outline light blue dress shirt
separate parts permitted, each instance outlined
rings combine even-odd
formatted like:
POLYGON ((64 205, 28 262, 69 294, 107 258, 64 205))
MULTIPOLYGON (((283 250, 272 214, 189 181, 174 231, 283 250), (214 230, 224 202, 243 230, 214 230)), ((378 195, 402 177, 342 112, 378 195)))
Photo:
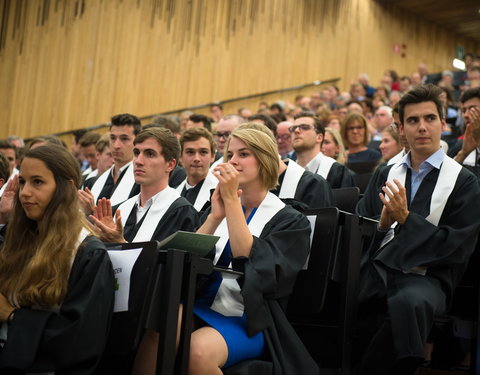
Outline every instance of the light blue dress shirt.
POLYGON ((421 183, 426 175, 435 168, 440 169, 445 157, 445 153, 443 149, 439 147, 439 150, 433 154, 420 164, 418 172, 413 169, 411 165, 410 157, 410 153, 404 156, 400 163, 406 165, 411 171, 411 191, 410 202, 412 202, 421 183))

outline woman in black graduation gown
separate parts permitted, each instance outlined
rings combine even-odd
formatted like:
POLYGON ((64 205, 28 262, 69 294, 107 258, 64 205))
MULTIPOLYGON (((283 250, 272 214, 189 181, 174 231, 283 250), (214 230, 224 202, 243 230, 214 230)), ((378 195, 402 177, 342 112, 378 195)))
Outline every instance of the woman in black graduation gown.
POLYGON ((81 183, 81 177, 77 161, 65 148, 53 144, 28 151, 22 163, 19 177, 12 180, 2 197, 0 205, 0 223, 5 224, 8 217, 6 231, 2 228, 0 256, 0 373, 29 373, 36 372, 62 374, 91 374, 104 348, 113 306, 114 283, 112 267, 104 245, 86 230, 78 202, 77 190, 81 183))
MULTIPOLYGON (((212 208, 203 216, 203 224, 197 233, 212 234, 219 236, 214 255, 214 263, 220 266, 229 266, 245 273, 239 280, 223 278, 220 273, 214 273, 209 280, 208 286, 196 300, 194 312, 197 319, 197 329, 192 333, 190 355, 189 374, 222 374, 221 369, 246 359, 265 358, 273 362, 275 374, 318 374, 318 368, 308 354, 286 319, 281 306, 292 290, 297 273, 305 263, 309 250, 310 224, 304 216, 284 203, 269 191, 277 185, 278 169, 278 153, 275 142, 263 132, 253 129, 236 129, 227 142, 225 157, 226 163, 218 165, 212 172, 218 177, 219 183, 212 197, 212 208)), ((135 374, 152 374, 155 367, 155 357, 147 355, 156 353, 154 335, 146 334, 136 359, 135 374)))

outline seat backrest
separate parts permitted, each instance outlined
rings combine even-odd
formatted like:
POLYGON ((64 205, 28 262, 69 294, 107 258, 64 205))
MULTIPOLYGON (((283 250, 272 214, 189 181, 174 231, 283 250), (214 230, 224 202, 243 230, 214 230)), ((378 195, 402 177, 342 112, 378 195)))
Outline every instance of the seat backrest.
POLYGON ((328 283, 332 274, 332 267, 333 261, 337 247, 337 230, 339 211, 335 206, 330 208, 312 209, 303 212, 310 221, 312 227, 311 246, 310 254, 305 269, 300 271, 295 284, 294 290, 289 300, 287 310, 288 315, 300 313, 302 314, 315 313, 321 311, 324 303, 328 283))
POLYGON ((345 166, 356 174, 367 174, 371 173, 375 170, 379 163, 379 160, 368 160, 370 161, 355 162, 345 163, 345 166))
POLYGON ((354 187, 348 187, 333 189, 332 190, 335 206, 340 210, 352 213, 354 213, 357 204, 359 199, 360 193, 360 189, 356 186, 354 187))
POLYGON ((363 174, 354 174, 353 177, 354 183, 360 190, 360 194, 364 193, 368 185, 373 174, 374 173, 367 173, 363 174))

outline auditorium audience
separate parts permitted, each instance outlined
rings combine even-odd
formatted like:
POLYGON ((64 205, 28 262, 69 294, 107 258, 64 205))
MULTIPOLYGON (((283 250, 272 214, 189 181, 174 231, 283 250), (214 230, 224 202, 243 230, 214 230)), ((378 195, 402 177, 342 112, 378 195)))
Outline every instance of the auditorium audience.
MULTIPOLYGON (((234 254, 234 265, 240 264, 247 270, 242 291, 259 292, 251 277, 250 262, 263 264, 265 258, 257 259, 257 245, 266 243, 269 250, 285 246, 275 240, 290 241, 277 233, 277 225, 285 225, 284 213, 292 213, 291 208, 282 208, 284 203, 298 209, 326 207, 333 203, 331 188, 354 186, 354 163, 385 162, 373 175, 371 184, 358 208, 360 214, 380 220, 380 229, 376 236, 375 249, 371 248, 363 263, 362 280, 372 283, 373 263, 380 259, 381 266, 375 268, 386 283, 374 297, 380 298, 384 311, 374 311, 380 326, 367 322, 369 336, 377 330, 377 337, 363 343, 366 350, 358 374, 374 373, 376 366, 408 375, 421 359, 420 347, 431 324, 431 312, 444 311, 457 282, 436 272, 448 264, 459 278, 472 250, 466 242, 479 232, 476 219, 464 224, 463 230, 450 219, 458 214, 451 211, 451 201, 460 204, 460 180, 471 186, 466 196, 479 193, 466 168, 480 178, 480 70, 474 56, 466 55, 470 60, 463 77, 448 70, 430 75, 426 64, 419 64, 417 73, 400 77, 394 70, 386 70, 379 87, 371 87, 367 73, 362 73, 350 85, 350 91, 341 93, 336 86, 316 88, 309 96, 297 95, 294 101, 280 100, 259 103, 257 115, 245 107, 237 108, 238 115, 223 115, 223 107, 218 102, 210 105, 210 117, 185 111, 180 114, 180 124, 168 116, 158 115, 141 131, 140 119, 130 114, 113 115, 109 134, 102 136, 94 132, 76 131, 72 153, 84 174, 85 181, 73 204, 89 214, 102 240, 119 242, 161 239, 179 229, 193 231, 199 224, 196 211, 206 212, 200 232, 221 232, 222 244, 233 238, 233 244, 225 247, 234 254), (399 305, 409 313, 411 306, 404 306, 395 299, 404 292, 409 296, 411 271, 428 265, 422 280, 430 281, 430 286, 420 285, 433 293, 424 320, 418 324, 422 329, 410 346, 404 343, 412 332, 401 332, 397 315, 399 305), (430 204, 444 166, 435 160, 447 160, 436 146, 437 138, 450 146, 450 155, 465 168, 454 176, 452 191, 444 197, 447 203, 434 225, 428 225, 430 204), (414 223, 425 230, 426 241, 436 242, 442 230, 464 233, 452 248, 458 249, 459 261, 450 252, 439 260, 426 249, 424 259, 413 253, 420 246, 411 234, 414 223), (281 214, 268 216, 266 233, 243 222, 251 210, 254 224, 259 216, 251 206, 254 201, 260 213, 264 201, 275 205, 281 214), (422 114, 415 124, 422 122, 426 106, 433 118, 424 127, 433 140, 422 145, 411 131, 412 108, 421 109, 422 114), (394 168, 406 168, 406 187, 385 182, 394 168), (411 260, 390 254, 403 237, 413 254, 411 260), (380 244, 393 221, 398 222, 392 242, 380 244), (429 187, 410 181, 417 172, 429 182, 429 187), (233 201, 238 187, 245 212, 233 201), (278 177, 276 188, 265 176, 272 174, 274 168, 278 177), (275 147, 276 167, 270 164, 272 140, 275 147), (253 239, 237 244, 238 233, 253 239), (398 296, 390 290, 402 282, 398 296), (421 84, 434 81, 441 89, 421 84), (419 159, 425 163, 416 171, 419 159), (247 256, 239 261, 238 254, 247 256)), ((87 351, 82 340, 75 344, 85 352, 67 356, 66 363, 58 360, 57 346, 47 347, 48 359, 36 356, 40 340, 49 335, 62 335, 60 343, 70 343, 62 331, 71 329, 67 325, 36 333, 33 340, 20 349, 7 335, 18 335, 23 341, 25 334, 19 323, 11 325, 10 321, 45 319, 56 321, 74 305, 60 303, 78 287, 64 282, 70 273, 80 280, 83 267, 95 267, 80 248, 102 260, 97 265, 105 272, 110 263, 99 255, 104 250, 97 240, 87 237, 76 253, 71 271, 60 255, 63 269, 52 286, 59 309, 41 305, 39 317, 32 318, 23 310, 39 301, 53 301, 39 289, 38 280, 20 274, 11 279, 21 283, 33 282, 34 294, 30 295, 7 282, 3 288, 1 270, 11 266, 4 256, 23 246, 43 262, 46 272, 57 272, 45 265, 42 241, 51 241, 40 220, 28 218, 30 206, 22 207, 20 202, 11 215, 16 219, 0 231, 0 241, 7 232, 4 246, 0 251, 0 371, 11 363, 22 371, 36 372, 43 360, 59 372, 72 363, 86 370, 94 367, 104 344, 104 336, 87 351), (37 230, 40 243, 12 245, 12 227, 25 221, 37 230), (19 356, 28 349, 29 363, 20 365, 19 356), (26 306, 18 304, 17 294, 27 301, 26 306)), ((197 304, 196 314, 204 319, 192 337, 191 372, 195 366, 218 370, 245 358, 256 358, 264 351, 276 354, 279 349, 262 317, 239 314, 239 343, 223 332, 223 324, 231 325, 230 318, 221 317, 220 327, 210 317, 218 314, 205 305, 197 304), (210 349, 216 353, 214 360, 205 360, 195 348, 204 347, 205 340, 213 340, 210 349), (247 327, 253 329, 252 319, 258 319, 254 338, 246 336, 247 327), (257 347, 242 358, 237 347, 257 347)), ((40 171, 54 182, 54 191, 42 208, 49 219, 61 220, 48 207, 64 207, 67 188, 59 183, 63 176, 76 185, 76 178, 65 160, 65 143, 58 137, 48 135, 29 139, 24 167, 40 163, 40 171), (54 204, 52 199, 61 193, 63 198, 54 204), (56 161, 51 161, 52 153, 62 156, 56 161)), ((5 221, 8 202, 22 201, 15 175, 21 159, 11 142, 0 142, 0 177, 0 207, 0 221, 5 221), (10 162, 5 172, 5 160, 10 162)), ((137 358, 136 370, 152 369, 148 351, 142 351, 137 358)), ((143 350, 159 338, 148 332, 142 344, 143 350)), ((263 301, 269 310, 278 302, 279 294, 263 301)), ((104 311, 98 326, 105 331, 110 316, 104 311)), ((12 261, 32 268, 31 260, 13 257, 12 261)), ((296 214, 286 221, 289 226, 301 225, 296 214)), ((30 169, 20 173, 22 184, 27 185, 30 169)), ((285 280, 291 280, 296 269, 284 279, 275 281, 285 289, 285 280)), ((74 231, 85 233, 73 215, 74 231)), ((292 337, 282 354, 290 359, 287 347, 297 339, 292 337)), ((288 252, 283 252, 279 262, 292 258, 288 252)), ((22 144, 20 137, 10 135, 8 139, 22 144)), ((82 324, 92 325, 88 318, 78 317, 82 324)), ((79 245, 71 240, 66 242, 70 249, 79 245)), ((61 236, 62 223, 52 236, 61 236)), ((229 284, 216 275, 218 285, 229 284)), ((251 301, 243 294, 247 310, 251 301)), ((361 297, 372 297, 362 289, 361 297)), ((107 297, 102 308, 112 302, 107 297)), ((224 250, 217 248, 217 259, 224 250)), ((97 280, 90 280, 95 290, 97 280)), ((94 333, 81 333, 92 338, 94 333)))

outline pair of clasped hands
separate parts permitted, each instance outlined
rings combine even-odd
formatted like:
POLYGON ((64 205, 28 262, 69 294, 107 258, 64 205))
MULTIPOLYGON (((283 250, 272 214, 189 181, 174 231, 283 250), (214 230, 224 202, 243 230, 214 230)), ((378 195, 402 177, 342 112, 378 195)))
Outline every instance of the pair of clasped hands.
POLYGON ((405 222, 409 214, 406 196, 406 188, 395 178, 392 183, 387 181, 385 185, 381 187, 382 192, 379 193, 379 197, 383 204, 383 207, 379 223, 379 228, 386 231, 395 221, 402 225, 405 222))
POLYGON ((213 169, 213 173, 219 182, 211 198, 211 215, 217 220, 222 220, 226 215, 225 206, 238 201, 242 194, 242 190, 239 187, 238 177, 239 173, 230 163, 223 163, 218 165, 213 169))

